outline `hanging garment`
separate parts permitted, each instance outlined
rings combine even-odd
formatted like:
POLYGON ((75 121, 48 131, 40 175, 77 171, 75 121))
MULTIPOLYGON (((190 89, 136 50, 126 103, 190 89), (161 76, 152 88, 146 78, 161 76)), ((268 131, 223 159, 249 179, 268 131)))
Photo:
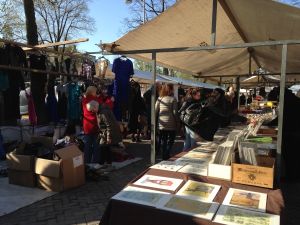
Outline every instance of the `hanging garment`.
MULTIPOLYGON (((45 102, 46 94, 46 87, 47 77, 45 74, 35 73, 31 73, 31 93, 33 98, 37 116, 39 126, 41 124, 47 124, 48 122, 48 116, 45 102)), ((42 70, 46 70, 46 58, 45 56, 33 55, 34 54, 30 55, 30 68, 42 70)))
MULTIPOLYGON (((20 105, 19 94, 21 89, 23 90, 25 89, 25 85, 23 77, 23 73, 20 71, 14 71, 12 70, 7 73, 8 76, 9 86, 3 93, 5 108, 4 112, 5 116, 5 123, 8 125, 16 125, 19 118, 20 120, 20 105)), ((21 48, 17 46, 5 45, 6 58, 8 58, 6 62, 8 62, 10 66, 21 67, 26 67, 26 56, 25 52, 21 48)))
POLYGON ((130 82, 130 86, 129 105, 129 122, 128 126, 130 131, 134 133, 137 133, 137 130, 140 129, 139 123, 138 119, 139 115, 146 114, 145 102, 141 96, 141 92, 139 83, 133 80, 130 82))
POLYGON ((52 122, 57 123, 59 120, 58 111, 58 107, 57 100, 54 94, 48 94, 47 98, 46 99, 46 103, 48 115, 49 121, 52 122))
POLYGON ((68 119, 76 123, 77 124, 79 123, 81 116, 81 103, 80 105, 81 99, 81 87, 76 83, 73 82, 68 85, 68 119))
POLYGON ((106 72, 109 64, 109 60, 105 59, 106 58, 101 58, 98 64, 99 68, 99 72, 98 76, 102 79, 106 78, 105 77, 106 72))
POLYGON ((36 113, 33 99, 31 93, 28 93, 25 89, 25 93, 27 98, 28 104, 28 108, 29 120, 31 125, 36 125, 37 123, 37 117, 36 113))
POLYGON ((132 61, 126 58, 122 57, 121 57, 114 60, 112 70, 115 74, 115 79, 114 84, 113 95, 115 98, 115 103, 114 112, 116 117, 118 121, 122 121, 122 120, 126 114, 126 112, 128 109, 129 85, 130 87, 129 81, 130 77, 134 74, 133 65, 132 61))
POLYGON ((58 115, 59 119, 64 120, 67 118, 67 113, 68 105, 67 94, 68 90, 67 85, 58 85, 56 90, 57 92, 58 100, 57 107, 58 115))
POLYGON ((1 90, 0 93, 0 125, 2 125, 4 123, 5 119, 4 103, 4 98, 1 90))

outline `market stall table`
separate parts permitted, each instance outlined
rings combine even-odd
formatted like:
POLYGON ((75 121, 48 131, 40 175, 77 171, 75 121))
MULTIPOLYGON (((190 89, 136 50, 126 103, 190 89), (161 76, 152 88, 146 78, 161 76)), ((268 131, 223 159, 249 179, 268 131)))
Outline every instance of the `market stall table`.
MULTIPOLYGON (((199 225, 220 224, 211 221, 186 215, 173 212, 167 211, 144 205, 112 199, 111 199, 101 220, 100 225, 130 225, 134 224, 143 225, 153 225, 155 224, 172 225, 176 224, 181 225, 199 225)), ((222 203, 226 195, 229 188, 235 188, 264 193, 268 194, 266 209, 267 213, 279 215, 282 213, 284 206, 284 202, 281 190, 277 189, 274 190, 245 185, 238 184, 223 180, 210 178, 211 177, 200 176, 163 170, 152 169, 150 168, 145 171, 127 185, 136 186, 133 183, 144 175, 153 175, 174 178, 183 179, 184 181, 191 180, 199 181, 212 184, 216 184, 222 187, 214 199, 214 202, 222 203)), ((167 193, 175 194, 184 184, 184 182, 175 192, 165 191, 167 193)), ((176 156, 177 158, 181 157, 184 153, 182 153, 176 156)), ((281 221, 282 223, 284 218, 281 215, 281 221)))

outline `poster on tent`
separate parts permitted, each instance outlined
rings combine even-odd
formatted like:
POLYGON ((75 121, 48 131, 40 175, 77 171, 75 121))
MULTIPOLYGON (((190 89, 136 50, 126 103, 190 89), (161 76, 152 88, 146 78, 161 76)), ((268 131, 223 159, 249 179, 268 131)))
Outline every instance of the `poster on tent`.
POLYGON ((150 175, 145 175, 135 182, 133 184, 145 187, 150 187, 164 190, 173 191, 174 191, 182 184, 183 180, 174 178, 158 176, 150 175))
POLYGON ((171 161, 162 161, 150 167, 152 169, 157 169, 171 171, 175 172, 182 168, 182 167, 186 165, 186 163, 185 162, 171 161))
POLYGON ((165 200, 162 200, 157 208, 164 210, 170 211, 195 217, 211 220, 215 214, 219 206, 219 204, 214 202, 204 202, 187 198, 180 196, 174 195, 164 197, 165 200))
POLYGON ((155 207, 159 205, 164 196, 169 195, 168 193, 151 190, 143 188, 139 188, 130 186, 128 186, 120 192, 111 198, 117 200, 130 202, 138 204, 146 205, 155 207))
POLYGON ((264 225, 279 225, 280 223, 280 216, 271 214, 254 211, 230 206, 222 205, 221 205, 213 221, 218 223, 230 225, 237 225, 242 224, 257 225, 255 224, 264 225))
POLYGON ((188 198, 194 199, 196 200, 207 201, 211 202, 214 199, 221 187, 220 185, 216 185, 207 183, 199 182, 190 180, 186 182, 186 184, 175 194, 177 195, 184 196, 188 198))
POLYGON ((227 205, 254 210, 265 212, 266 210, 267 194, 263 193, 249 191, 245 190, 230 188, 227 193, 225 198, 223 202, 223 205, 227 205))

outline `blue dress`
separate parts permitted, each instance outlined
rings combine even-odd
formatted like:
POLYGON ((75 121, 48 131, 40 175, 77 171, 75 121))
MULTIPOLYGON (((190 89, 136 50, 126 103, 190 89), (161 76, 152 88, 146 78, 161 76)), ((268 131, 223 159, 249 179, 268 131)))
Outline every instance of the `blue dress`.
POLYGON ((129 88, 130 84, 129 83, 130 78, 134 73, 133 65, 132 61, 126 58, 124 60, 121 56, 120 58, 115 59, 113 63, 112 70, 115 74, 115 78, 113 92, 113 96, 115 97, 115 101, 114 112, 115 116, 118 121, 122 121, 122 118, 124 118, 125 112, 128 108, 129 88))

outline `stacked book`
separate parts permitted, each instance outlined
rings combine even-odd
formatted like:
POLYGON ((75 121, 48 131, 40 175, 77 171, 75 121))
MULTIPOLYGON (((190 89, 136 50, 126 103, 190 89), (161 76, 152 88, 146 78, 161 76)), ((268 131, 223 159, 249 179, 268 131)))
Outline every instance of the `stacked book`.
POLYGON ((256 156, 258 149, 257 150, 257 145, 256 143, 248 142, 240 142, 238 146, 240 162, 243 164, 257 165, 257 161, 256 156))
POLYGON ((216 155, 214 161, 215 164, 230 165, 232 156, 232 154, 234 151, 234 141, 227 141, 218 146, 216 155))

